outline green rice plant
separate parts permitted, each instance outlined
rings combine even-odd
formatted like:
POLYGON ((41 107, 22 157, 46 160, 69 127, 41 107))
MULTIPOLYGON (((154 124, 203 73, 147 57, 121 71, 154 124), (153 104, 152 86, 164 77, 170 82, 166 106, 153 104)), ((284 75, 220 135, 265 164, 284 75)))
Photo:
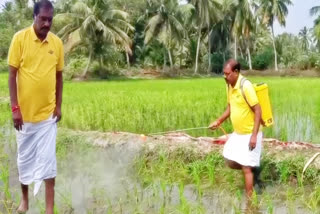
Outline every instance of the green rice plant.
POLYGON ((268 214, 273 214, 274 212, 274 204, 272 198, 270 194, 266 193, 264 196, 264 200, 266 204, 267 210, 266 210, 268 214))
POLYGON ((195 161, 197 162, 194 162, 189 165, 190 173, 197 187, 198 192, 198 196, 201 197, 202 193, 200 183, 201 185, 201 175, 203 172, 202 173, 203 168, 202 167, 201 162, 195 161))
POLYGON ((55 190, 57 196, 61 202, 63 206, 64 208, 65 206, 64 210, 67 210, 69 212, 73 212, 74 210, 73 206, 72 205, 72 195, 70 191, 66 191, 62 192, 56 190, 56 192, 55 190))
POLYGON ((119 213, 123 214, 121 213, 123 213, 123 205, 122 198, 119 198, 118 203, 119 209, 119 213))
POLYGON ((11 191, 10 193, 9 176, 9 163, 8 156, 5 154, 0 150, 0 188, 2 193, 3 191, 4 195, 4 200, 9 202, 10 201, 12 200, 11 191))
POLYGON ((54 209, 53 210, 54 214, 59 214, 59 213, 58 209, 56 205, 54 205, 54 209))
POLYGON ((258 197, 256 191, 253 191, 251 200, 250 203, 251 201, 251 206, 255 208, 258 208, 259 206, 259 202, 258 197))
POLYGON ((304 200, 303 200, 306 206, 314 213, 316 213, 320 208, 320 187, 318 184, 314 189, 308 197, 304 196, 304 200))
MULTIPOLYGON (((155 132, 173 130, 184 128, 206 126, 223 112, 226 106, 226 90, 224 81, 220 78, 208 78, 206 79, 185 79, 163 80, 136 80, 77 82, 65 82, 63 98, 63 117, 61 125, 67 128, 86 130, 117 131, 125 131, 145 134, 155 132)), ((320 127, 320 120, 318 116, 320 112, 320 96, 318 92, 320 88, 319 79, 306 78, 248 77, 253 82, 266 82, 269 86, 271 102, 273 110, 275 125, 264 130, 266 137, 273 137, 287 141, 305 141, 320 142, 320 135, 318 131, 320 127)), ((7 74, 0 74, 0 100, 0 124, 6 123, 11 116, 8 97, 7 74)), ((187 133, 196 136, 218 136, 220 132, 211 132, 207 130, 195 130, 187 133)), ((231 123, 228 121, 222 125, 228 132, 232 131, 231 123)))
POLYGON ((184 195, 184 185, 181 181, 181 183, 179 183, 179 194, 180 204, 178 210, 183 213, 189 213, 191 212, 191 208, 187 200, 184 195))
POLYGON ((109 198, 107 200, 108 207, 107 205, 107 213, 105 214, 112 214, 112 204, 109 198))
POLYGON ((205 166, 207 174, 208 174, 209 181, 211 185, 214 185, 216 181, 216 173, 217 169, 222 166, 224 161, 221 155, 221 154, 214 152, 207 156, 205 160, 206 166, 205 166))
POLYGON ((289 212, 290 213, 294 213, 294 201, 296 200, 297 196, 295 193, 294 188, 293 190, 290 186, 287 190, 286 195, 287 201, 287 205, 289 212))
POLYGON ((160 181, 160 187, 162 191, 163 196, 163 200, 165 203, 167 196, 167 183, 164 181, 160 181))

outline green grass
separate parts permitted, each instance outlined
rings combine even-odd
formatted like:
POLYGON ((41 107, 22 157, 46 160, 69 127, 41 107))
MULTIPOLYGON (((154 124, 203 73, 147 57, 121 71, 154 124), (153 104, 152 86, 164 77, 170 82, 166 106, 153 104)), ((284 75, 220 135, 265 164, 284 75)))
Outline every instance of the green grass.
MULTIPOLYGON (((217 150, 207 155, 201 155, 191 150, 182 147, 175 150, 171 150, 163 146, 160 146, 150 151, 148 149, 137 161, 136 166, 139 177, 144 186, 152 186, 156 183, 164 184, 168 186, 175 186, 179 187, 180 207, 182 213, 188 213, 188 203, 191 203, 184 196, 184 187, 188 185, 192 185, 196 194, 199 199, 198 205, 201 205, 201 200, 211 194, 219 192, 222 196, 224 192, 231 195, 235 204, 233 204, 234 211, 239 209, 239 203, 244 193, 244 179, 241 171, 236 170, 232 170, 226 167, 222 156, 217 150)), ((275 160, 273 155, 264 155, 262 158, 262 169, 261 178, 267 188, 262 190, 262 193, 254 194, 253 203, 254 207, 264 210, 268 213, 274 213, 274 210, 278 203, 284 203, 289 213, 294 213, 298 206, 313 212, 320 208, 320 198, 319 189, 320 171, 315 167, 307 168, 303 184, 301 180, 301 174, 304 164, 307 160, 304 156, 300 155, 283 160, 275 160)), ((227 198, 223 197, 224 203, 229 203, 227 198)))
MULTIPOLYGON (((209 79, 186 79, 164 80, 134 80, 112 81, 78 82, 79 83, 67 82, 64 85, 63 108, 63 117, 61 125, 68 128, 84 130, 117 131, 124 131, 147 134, 149 133, 196 127, 206 126, 223 112, 226 106, 226 90, 224 82, 221 78, 211 78, 209 79)), ((265 130, 265 136, 291 141, 310 141, 320 143, 320 135, 318 131, 320 127, 320 79, 314 78, 255 78, 250 78, 254 82, 267 82, 269 87, 275 122, 274 126, 265 130)), ((6 121, 11 117, 8 103, 0 102, 0 123, 6 121)), ((0 74, 0 97, 8 97, 7 80, 7 74, 0 74)), ((222 135, 220 131, 212 132, 205 130, 189 131, 188 133, 194 136, 222 135)), ((228 120, 223 126, 229 133, 233 130, 228 120)))
MULTIPOLYGON (((206 126, 224 111, 226 104, 226 91, 224 81, 219 78, 207 79, 171 80, 145 80, 77 83, 66 83, 64 90, 63 113, 64 113, 62 125, 70 128, 86 130, 117 131, 124 131, 140 133, 148 133, 180 129, 185 128, 206 126)), ((259 82, 263 81, 269 83, 271 100, 276 124, 271 128, 265 130, 266 136, 292 141, 307 141, 320 142, 319 130, 320 126, 320 92, 320 79, 272 78, 264 79, 255 77, 252 82, 259 82)), ((188 133, 195 136, 205 136, 212 134, 206 130, 199 130, 188 133)), ((229 121, 222 126, 229 132, 233 131, 231 125, 229 121)), ((221 135, 218 130, 214 135, 221 135)))

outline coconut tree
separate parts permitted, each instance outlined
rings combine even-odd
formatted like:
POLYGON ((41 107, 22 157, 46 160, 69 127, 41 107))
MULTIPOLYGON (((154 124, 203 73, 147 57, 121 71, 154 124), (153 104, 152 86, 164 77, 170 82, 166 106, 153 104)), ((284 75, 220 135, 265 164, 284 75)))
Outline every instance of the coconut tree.
POLYGON ((274 31, 273 23, 274 25, 274 21, 276 18, 281 26, 285 26, 286 22, 286 17, 288 13, 288 8, 286 8, 290 5, 292 5, 292 1, 290 0, 259 0, 259 7, 258 12, 261 16, 263 23, 267 24, 271 29, 273 44, 275 59, 275 70, 278 71, 277 54, 275 42, 274 31))
POLYGON ((301 29, 298 35, 301 41, 301 46, 302 50, 306 51, 307 52, 310 46, 310 42, 311 42, 309 30, 305 25, 305 27, 301 29))
POLYGON ((69 41, 78 36, 80 38, 78 43, 73 41, 73 45, 82 45, 87 48, 89 55, 88 63, 82 75, 85 76, 88 70, 90 64, 94 57, 99 59, 100 69, 103 65, 103 54, 105 49, 109 47, 115 47, 126 52, 131 53, 131 40, 127 34, 128 30, 133 30, 133 28, 128 21, 128 14, 121 10, 113 9, 111 4, 106 0, 87 0, 85 1, 78 1, 71 7, 71 11, 66 13, 58 14, 55 18, 57 22, 65 22, 65 20, 70 20, 58 33, 65 41, 69 41))
POLYGON ((310 15, 313 16, 317 16, 317 17, 314 21, 314 26, 312 30, 313 30, 313 34, 315 45, 317 48, 319 52, 320 50, 320 6, 315 6, 310 9, 310 15))
POLYGON ((170 66, 173 67, 172 49, 176 41, 177 43, 181 42, 184 37, 185 32, 182 24, 177 17, 177 10, 179 6, 177 1, 166 0, 162 0, 160 5, 156 13, 149 20, 145 30, 145 44, 147 44, 154 38, 155 38, 166 47, 168 54, 169 58, 170 66))
MULTIPOLYGON (((220 14, 221 5, 218 1, 214 0, 191 0, 189 1, 193 6, 194 4, 195 11, 194 15, 194 19, 196 26, 198 38, 197 41, 197 48, 195 65, 195 69, 194 73, 196 74, 198 71, 198 65, 200 48, 200 44, 203 30, 209 35, 212 28, 212 25, 216 24, 221 18, 221 12, 220 14)), ((208 41, 210 46, 210 38, 208 41)), ((209 52, 211 52, 210 48, 209 49, 209 52)))
POLYGON ((253 6, 251 1, 249 0, 239 0, 237 4, 232 7, 235 12, 233 23, 232 31, 234 39, 234 55, 235 59, 237 59, 237 55, 238 43, 240 44, 240 40, 239 42, 237 41, 241 39, 244 41, 242 41, 245 46, 246 52, 248 56, 249 68, 252 69, 251 61, 250 44, 250 38, 251 34, 255 29, 256 20, 254 15, 253 12, 253 6))

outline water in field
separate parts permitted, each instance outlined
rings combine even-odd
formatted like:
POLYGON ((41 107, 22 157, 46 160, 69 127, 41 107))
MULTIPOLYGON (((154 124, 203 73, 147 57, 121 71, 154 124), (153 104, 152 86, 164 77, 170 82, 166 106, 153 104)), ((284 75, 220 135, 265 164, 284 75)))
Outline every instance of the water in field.
MULTIPOLYGON (((205 184, 201 184, 201 192, 195 184, 176 183, 172 184, 163 183, 160 179, 148 184, 141 183, 134 168, 134 161, 141 153, 141 149, 134 141, 112 145, 102 148, 85 145, 79 138, 65 137, 58 138, 58 144, 71 144, 66 149, 57 146, 58 168, 58 176, 56 180, 56 207, 57 213, 143 213, 280 213, 314 213, 312 209, 307 209, 302 198, 298 196, 291 186, 292 192, 288 192, 288 188, 283 186, 268 186, 261 195, 258 195, 255 202, 258 208, 249 210, 241 187, 233 187, 221 186, 210 188, 205 184)), ((1 146, 6 154, 9 162, 9 189, 11 194, 10 198, 5 199, 1 192, 0 213, 14 213, 20 198, 20 194, 16 162, 16 152, 14 131, 10 128, 2 128, 1 133, 1 146)), ((40 193, 35 197, 30 193, 30 208, 28 214, 44 213, 44 185, 42 185, 40 193)), ((0 182, 0 189, 4 186, 4 182, 0 182)))

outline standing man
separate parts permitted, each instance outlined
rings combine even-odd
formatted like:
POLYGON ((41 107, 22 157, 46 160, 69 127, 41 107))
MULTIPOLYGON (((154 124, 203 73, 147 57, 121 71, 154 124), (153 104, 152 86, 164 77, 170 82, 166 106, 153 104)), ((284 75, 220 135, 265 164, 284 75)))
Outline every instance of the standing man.
POLYGON ((54 189, 56 173, 56 145, 57 123, 61 118, 62 88, 63 83, 62 74, 64 63, 64 58, 63 43, 57 36, 50 32, 54 11, 52 3, 47 0, 41 0, 35 4, 33 13, 34 21, 33 25, 16 33, 13 38, 11 44, 8 57, 9 71, 9 88, 13 121, 16 131, 18 154, 17 161, 19 176, 22 192, 22 199, 18 208, 18 212, 21 213, 28 211, 28 185, 34 182, 34 194, 37 193, 43 180, 45 181, 46 214, 53 214, 54 200, 54 189))
MULTIPOLYGON (((219 126, 230 116, 234 131, 229 138, 224 147, 223 154, 227 164, 230 168, 234 169, 243 170, 245 181, 245 186, 247 197, 251 198, 253 190, 254 181, 254 173, 253 173, 260 164, 262 133, 259 129, 260 128, 261 110, 256 93, 252 84, 248 81, 244 81, 242 85, 243 92, 246 98, 243 96, 241 88, 241 81, 244 77, 240 73, 240 64, 232 58, 225 63, 223 71, 224 73, 224 77, 228 87, 227 97, 228 103, 225 112, 215 121, 209 125, 209 129, 215 129, 219 126)), ((258 176, 256 172, 255 176, 258 176)))

